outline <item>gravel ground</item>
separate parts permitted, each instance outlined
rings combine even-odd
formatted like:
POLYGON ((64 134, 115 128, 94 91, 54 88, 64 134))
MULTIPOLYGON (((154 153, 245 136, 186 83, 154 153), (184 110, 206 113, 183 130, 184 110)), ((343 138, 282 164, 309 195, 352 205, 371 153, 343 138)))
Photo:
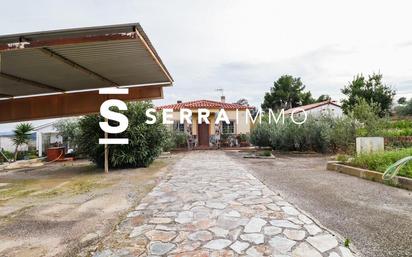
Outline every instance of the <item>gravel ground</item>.
POLYGON ((364 257, 412 257, 412 192, 361 179, 356 177, 325 170, 328 157, 308 155, 277 155, 275 160, 245 159, 242 153, 228 152, 228 155, 247 165, 251 172, 271 189, 279 194, 293 204, 310 213, 325 226, 337 232, 350 240, 364 257))
POLYGON ((72 257, 83 248, 94 244, 113 231, 114 227, 130 208, 135 205, 160 181, 162 175, 178 156, 174 156, 166 160, 157 160, 148 168, 121 170, 111 170, 109 174, 105 174, 89 163, 80 160, 73 163, 55 163, 34 169, 25 169, 0 173, 0 234, 0 257, 52 257, 56 256, 63 257, 68 256, 72 257))

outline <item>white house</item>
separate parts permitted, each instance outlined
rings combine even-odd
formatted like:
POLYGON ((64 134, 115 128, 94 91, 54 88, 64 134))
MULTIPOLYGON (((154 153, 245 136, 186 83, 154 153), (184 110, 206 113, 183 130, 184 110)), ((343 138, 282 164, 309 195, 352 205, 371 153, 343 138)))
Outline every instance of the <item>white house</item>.
MULTIPOLYGON (((28 145, 23 145, 19 147, 19 151, 25 151, 29 150, 29 147, 35 148, 38 152, 38 156, 41 158, 49 146, 53 144, 62 144, 63 140, 58 131, 54 128, 54 124, 56 121, 34 127, 33 133, 32 133, 30 141, 28 145)), ((0 149, 3 149, 7 151, 14 152, 15 150, 15 146, 12 140, 14 134, 11 130, 10 132, 4 132, 0 133, 0 149)))
MULTIPOLYGON (((13 139, 14 133, 10 131, 11 132, 0 132, 0 150, 2 149, 6 151, 13 152, 15 151, 15 146, 12 139, 13 139)), ((35 138, 33 133, 31 138, 32 138, 31 142, 27 145, 23 145, 19 146, 18 150, 21 151, 27 151, 29 147, 29 146, 34 147, 34 140, 35 138)))
POLYGON ((46 151, 49 146, 53 144, 62 144, 63 140, 59 133, 54 126, 55 122, 51 122, 36 127, 35 126, 34 131, 36 135, 36 149, 38 152, 39 157, 42 157, 43 155, 46 151))
POLYGON ((303 110, 305 111, 308 116, 315 116, 313 117, 319 116, 325 114, 329 114, 333 116, 334 117, 340 117, 343 115, 343 111, 341 106, 336 103, 336 101, 328 100, 329 101, 325 101, 312 104, 306 105, 285 110, 285 114, 290 114, 294 113, 294 116, 298 117, 304 115, 303 110))

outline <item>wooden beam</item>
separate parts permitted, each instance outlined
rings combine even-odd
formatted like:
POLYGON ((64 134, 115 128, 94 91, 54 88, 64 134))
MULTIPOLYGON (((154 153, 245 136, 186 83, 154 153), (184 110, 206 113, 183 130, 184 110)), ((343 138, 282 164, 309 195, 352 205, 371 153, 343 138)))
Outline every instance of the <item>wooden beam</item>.
POLYGON ((64 117, 77 116, 95 113, 99 113, 101 104, 106 100, 111 98, 126 101, 149 100, 162 98, 163 94, 162 86, 146 86, 144 87, 139 87, 129 88, 129 94, 125 95, 100 95, 97 91, 93 91, 73 93, 69 93, 41 96, 0 100, 0 123, 15 122, 29 120, 64 117))
POLYGON ((78 64, 71 60, 59 54, 48 48, 39 48, 39 50, 48 56, 49 56, 65 64, 70 66, 75 69, 79 70, 93 77, 103 81, 113 86, 119 86, 118 84, 113 81, 112 81, 97 73, 90 70, 83 66, 78 64))
POLYGON ((47 85, 43 83, 38 82, 26 79, 12 75, 2 72, 0 72, 0 77, 2 77, 11 80, 28 85, 36 87, 45 89, 50 90, 54 92, 63 92, 64 90, 53 86, 47 85))

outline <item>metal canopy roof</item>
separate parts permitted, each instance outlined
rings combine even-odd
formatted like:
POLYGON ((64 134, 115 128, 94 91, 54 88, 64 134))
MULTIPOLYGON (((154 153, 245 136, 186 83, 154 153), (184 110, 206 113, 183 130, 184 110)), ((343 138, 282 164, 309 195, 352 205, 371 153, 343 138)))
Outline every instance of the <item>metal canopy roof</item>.
POLYGON ((139 24, 120 25, 63 30, 0 36, 0 97, 6 98, 45 94, 93 90, 104 87, 147 85, 160 85, 164 86, 172 84, 173 80, 157 53, 139 24))

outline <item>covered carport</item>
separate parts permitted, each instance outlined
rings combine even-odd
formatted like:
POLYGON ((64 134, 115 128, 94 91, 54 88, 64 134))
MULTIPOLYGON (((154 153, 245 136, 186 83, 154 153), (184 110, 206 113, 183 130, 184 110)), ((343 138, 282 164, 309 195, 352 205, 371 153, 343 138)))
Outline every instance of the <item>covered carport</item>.
POLYGON ((105 100, 112 98, 128 101, 158 99, 163 97, 163 87, 172 85, 173 80, 147 36, 139 24, 126 24, 120 25, 60 30, 0 36, 0 123, 50 118, 75 116, 99 112, 100 106, 105 100), (129 94, 109 95, 101 95, 98 90, 107 87, 129 87, 129 94))

